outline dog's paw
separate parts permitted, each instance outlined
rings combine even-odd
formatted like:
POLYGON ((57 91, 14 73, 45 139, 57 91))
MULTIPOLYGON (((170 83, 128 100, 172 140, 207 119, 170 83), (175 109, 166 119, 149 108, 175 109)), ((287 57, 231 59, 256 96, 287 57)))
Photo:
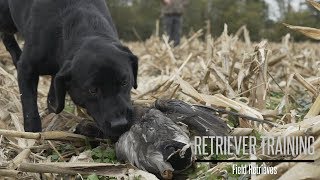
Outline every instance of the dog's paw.
POLYGON ((95 122, 85 119, 78 124, 74 133, 82 135, 93 138, 103 138, 103 134, 101 130, 98 127, 95 122))
POLYGON ((42 128, 40 116, 38 114, 38 116, 31 118, 33 117, 24 117, 25 121, 24 119, 24 128, 25 132, 42 132, 42 128))

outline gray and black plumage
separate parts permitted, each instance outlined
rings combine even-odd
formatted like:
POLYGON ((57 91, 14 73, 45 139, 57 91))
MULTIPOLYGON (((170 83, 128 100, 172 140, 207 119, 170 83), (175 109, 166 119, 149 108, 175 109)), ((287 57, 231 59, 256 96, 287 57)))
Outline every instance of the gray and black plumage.
POLYGON ((223 120, 214 114, 215 112, 211 109, 196 105, 191 105, 179 100, 157 100, 155 103, 155 108, 159 109, 161 112, 165 113, 167 117, 168 117, 175 122, 181 122, 188 125, 189 130, 193 132, 194 135, 201 136, 228 136, 231 130, 223 120))
POLYGON ((116 144, 116 153, 119 161, 127 161, 139 168, 155 174, 165 179, 172 179, 172 172, 177 172, 185 169, 191 166, 193 158, 190 139, 186 133, 175 123, 158 110, 154 109, 145 109, 146 111, 140 120, 133 125, 129 131, 122 135, 116 144))

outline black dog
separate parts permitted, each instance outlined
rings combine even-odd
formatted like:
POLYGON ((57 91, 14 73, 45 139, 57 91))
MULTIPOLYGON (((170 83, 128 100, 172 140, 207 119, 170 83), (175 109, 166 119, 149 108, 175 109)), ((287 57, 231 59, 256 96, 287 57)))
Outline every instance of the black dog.
POLYGON ((132 110, 130 94, 132 87, 137 88, 137 80, 138 60, 127 47, 122 46, 119 39, 108 9, 105 0, 0 0, 0 30, 5 47, 9 51, 18 72, 18 80, 24 116, 24 127, 26 131, 37 132, 41 131, 41 121, 38 113, 37 100, 37 88, 39 75, 51 75, 52 79, 48 97, 48 107, 51 112, 60 113, 64 108, 65 96, 67 91, 75 104, 87 109, 88 114, 93 117, 105 136, 117 137, 130 127, 132 110), (19 31, 25 39, 24 49, 21 51, 13 35, 19 31))

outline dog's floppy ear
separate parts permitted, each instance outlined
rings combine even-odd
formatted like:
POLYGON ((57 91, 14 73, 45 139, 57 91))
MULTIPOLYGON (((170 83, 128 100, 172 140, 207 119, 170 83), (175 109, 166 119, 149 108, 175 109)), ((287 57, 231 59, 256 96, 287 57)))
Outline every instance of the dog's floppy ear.
POLYGON ((57 114, 61 112, 64 108, 65 102, 65 96, 67 91, 66 84, 67 81, 70 80, 71 74, 71 63, 70 61, 66 61, 63 65, 59 72, 56 75, 54 81, 54 88, 55 98, 55 102, 53 102, 52 107, 53 111, 57 114))
POLYGON ((136 90, 137 86, 137 82, 138 68, 138 57, 133 54, 129 48, 120 44, 115 44, 119 49, 129 54, 131 62, 132 69, 134 77, 134 82, 133 86, 136 90))

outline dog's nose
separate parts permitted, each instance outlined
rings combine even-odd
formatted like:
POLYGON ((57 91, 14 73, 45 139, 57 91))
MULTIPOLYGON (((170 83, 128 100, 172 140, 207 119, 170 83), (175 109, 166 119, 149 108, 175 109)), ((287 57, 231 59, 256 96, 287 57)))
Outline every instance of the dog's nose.
POLYGON ((111 128, 114 129, 126 129, 128 126, 128 122, 126 118, 118 118, 120 119, 116 119, 112 121, 111 122, 111 128))

